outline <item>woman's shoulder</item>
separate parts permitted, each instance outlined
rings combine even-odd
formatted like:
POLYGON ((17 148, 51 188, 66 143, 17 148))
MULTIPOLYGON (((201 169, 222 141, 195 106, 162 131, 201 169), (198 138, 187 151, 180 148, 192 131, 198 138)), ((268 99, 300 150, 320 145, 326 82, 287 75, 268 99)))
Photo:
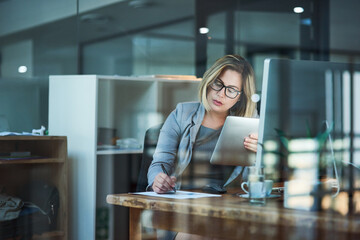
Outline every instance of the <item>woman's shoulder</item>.
POLYGON ((196 122, 198 118, 203 115, 204 111, 205 111, 204 108, 200 102, 183 102, 178 104, 177 105, 175 112, 174 110, 175 117, 179 123, 183 124, 186 123, 196 122))
POLYGON ((198 112, 201 107, 201 103, 199 102, 195 102, 196 101, 192 102, 185 102, 179 103, 177 104, 176 109, 177 113, 185 117, 186 116, 193 115, 198 112))
POLYGON ((178 103, 176 107, 177 109, 181 109, 183 111, 190 111, 194 109, 196 109, 200 106, 200 102, 192 101, 194 102, 184 102, 178 103))

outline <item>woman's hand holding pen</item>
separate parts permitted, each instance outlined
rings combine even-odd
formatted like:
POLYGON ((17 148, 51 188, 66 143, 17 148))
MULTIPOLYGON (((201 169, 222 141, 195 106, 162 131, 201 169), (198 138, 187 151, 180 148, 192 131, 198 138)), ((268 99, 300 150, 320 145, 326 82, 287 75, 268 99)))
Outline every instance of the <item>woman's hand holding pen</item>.
POLYGON ((244 147, 247 149, 256 153, 257 152, 258 138, 258 134, 250 134, 248 138, 247 136, 244 140, 244 147))
POLYGON ((153 191, 157 193, 165 193, 169 191, 172 191, 175 186, 176 182, 176 177, 174 176, 168 176, 167 174, 160 172, 155 178, 152 187, 153 191))

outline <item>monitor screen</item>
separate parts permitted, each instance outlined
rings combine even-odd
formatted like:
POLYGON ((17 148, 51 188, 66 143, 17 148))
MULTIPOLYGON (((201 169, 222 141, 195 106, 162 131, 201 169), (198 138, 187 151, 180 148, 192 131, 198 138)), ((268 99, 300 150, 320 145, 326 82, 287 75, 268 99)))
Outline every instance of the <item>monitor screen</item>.
MULTIPOLYGON (((298 60, 276 59, 266 59, 264 63, 264 71, 261 96, 260 121, 259 128, 259 145, 256 164, 265 166, 269 175, 275 179, 286 178, 288 164, 286 156, 290 153, 282 140, 307 139, 316 137, 327 129, 332 128, 331 135, 336 158, 343 162, 351 162, 360 165, 360 150, 356 148, 355 141, 359 141, 360 129, 360 98, 358 93, 360 89, 360 65, 353 64, 298 60)), ((328 174, 333 174, 332 170, 328 170, 328 174)))

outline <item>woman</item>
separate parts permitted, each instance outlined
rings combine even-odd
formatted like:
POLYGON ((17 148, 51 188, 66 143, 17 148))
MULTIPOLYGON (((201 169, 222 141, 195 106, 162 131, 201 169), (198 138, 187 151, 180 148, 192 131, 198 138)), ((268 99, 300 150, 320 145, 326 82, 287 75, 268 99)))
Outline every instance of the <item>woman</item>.
MULTIPOLYGON (((175 188, 181 188, 181 176, 187 171, 188 166, 198 158, 207 159, 207 163, 211 169, 218 173, 222 173, 221 166, 211 166, 209 160, 222 127, 227 116, 257 117, 256 104, 250 100, 255 91, 254 73, 250 64, 243 57, 236 55, 226 55, 215 62, 213 66, 206 71, 200 84, 199 93, 200 102, 179 103, 176 108, 168 117, 161 130, 156 150, 154 154, 153 159, 148 171, 148 188, 158 193, 165 193, 175 188), (171 177, 164 173, 161 165, 163 165, 168 173, 173 173, 171 177), (204 149, 208 154, 203 155, 204 149)), ((244 140, 244 147, 256 153, 257 150, 257 134, 252 134, 244 140)), ((231 176, 240 174, 237 167, 231 176)))

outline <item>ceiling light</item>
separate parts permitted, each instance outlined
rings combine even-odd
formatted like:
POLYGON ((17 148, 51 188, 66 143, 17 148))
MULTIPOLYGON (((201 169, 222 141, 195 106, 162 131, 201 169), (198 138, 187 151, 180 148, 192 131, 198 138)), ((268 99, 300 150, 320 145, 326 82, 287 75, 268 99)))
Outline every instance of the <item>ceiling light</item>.
POLYGON ((294 7, 293 11, 295 12, 293 13, 303 13, 304 11, 305 10, 301 7, 294 7))
POLYGON ((210 30, 206 27, 203 27, 199 28, 199 33, 202 34, 207 34, 209 31, 210 30))
POLYGON ((27 67, 25 66, 19 66, 18 71, 20 73, 26 73, 27 71, 27 67))

